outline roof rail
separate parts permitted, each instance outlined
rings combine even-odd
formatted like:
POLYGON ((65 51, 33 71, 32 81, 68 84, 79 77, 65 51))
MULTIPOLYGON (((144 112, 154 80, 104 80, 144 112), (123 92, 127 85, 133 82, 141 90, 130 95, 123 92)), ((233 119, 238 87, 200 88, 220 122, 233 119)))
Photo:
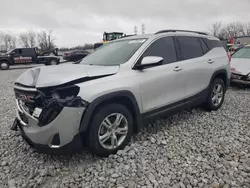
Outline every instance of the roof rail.
POLYGON ((186 30, 177 30, 171 29, 173 30, 162 30, 155 33, 156 34, 164 33, 169 32, 187 32, 200 34, 205 35, 209 35, 207 33, 203 32, 196 31, 186 30))

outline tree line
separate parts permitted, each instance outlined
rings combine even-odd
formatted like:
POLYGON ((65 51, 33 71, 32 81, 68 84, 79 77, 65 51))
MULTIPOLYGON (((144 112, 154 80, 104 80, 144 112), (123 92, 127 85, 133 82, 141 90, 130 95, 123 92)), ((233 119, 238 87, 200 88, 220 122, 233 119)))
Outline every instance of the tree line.
MULTIPOLYGON (((56 37, 52 30, 45 30, 38 32, 36 32, 31 30, 29 31, 23 32, 16 36, 6 32, 0 32, 0 51, 5 52, 18 46, 26 48, 38 47, 39 48, 43 51, 53 50, 56 46, 55 41, 56 41, 56 37)), ((235 37, 243 35, 250 35, 250 23, 232 22, 227 24, 223 24, 223 23, 219 21, 212 24, 208 32, 217 37, 221 40, 229 40, 233 37, 235 37)), ((82 44, 84 45, 79 45, 71 48, 65 47, 60 48, 59 50, 62 51, 68 51, 77 49, 80 50, 93 49, 93 44, 82 44)))
POLYGON ((39 47, 42 51, 45 51, 53 49, 56 47, 55 42, 56 38, 52 30, 47 30, 49 31, 44 30, 39 32, 29 31, 20 33, 18 36, 5 32, 1 32, 0 35, 0 51, 5 52, 18 46, 25 48, 39 47))
POLYGON ((221 22, 217 22, 213 23, 209 30, 211 33, 213 35, 221 40, 229 40, 233 38, 234 37, 245 35, 250 35, 250 23, 232 22, 228 24, 224 24, 221 22))

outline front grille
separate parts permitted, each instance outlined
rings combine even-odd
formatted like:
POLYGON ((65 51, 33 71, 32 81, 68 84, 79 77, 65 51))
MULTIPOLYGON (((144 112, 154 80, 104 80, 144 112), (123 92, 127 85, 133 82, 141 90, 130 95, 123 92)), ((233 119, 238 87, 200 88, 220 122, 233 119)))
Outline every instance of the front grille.
POLYGON ((14 89, 16 99, 19 101, 19 105, 23 105, 21 106, 27 110, 31 115, 36 107, 41 107, 42 105, 41 101, 38 98, 37 100, 39 93, 36 91, 29 91, 17 89, 14 89))

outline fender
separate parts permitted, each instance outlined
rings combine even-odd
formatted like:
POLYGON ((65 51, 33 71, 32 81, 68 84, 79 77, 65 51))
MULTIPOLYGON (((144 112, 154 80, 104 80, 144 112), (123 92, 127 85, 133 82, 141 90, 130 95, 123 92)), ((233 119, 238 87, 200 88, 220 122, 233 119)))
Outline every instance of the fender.
POLYGON ((125 90, 121 90, 123 91, 118 91, 106 94, 97 98, 90 103, 87 108, 82 117, 80 126, 79 130, 80 132, 84 132, 87 130, 90 123, 91 118, 95 110, 98 106, 99 105, 104 102, 112 99, 116 97, 125 97, 129 99, 133 107, 135 113, 134 118, 135 116, 135 131, 138 132, 139 132, 142 127, 143 123, 142 116, 140 112, 138 104, 135 97, 132 92, 125 90))
POLYGON ((3 61, 7 61, 11 66, 13 64, 10 60, 9 58, 0 58, 0 62, 3 61))
POLYGON ((220 69, 216 71, 215 71, 212 76, 210 80, 210 86, 215 77, 222 74, 226 76, 226 80, 225 78, 226 81, 225 85, 226 87, 226 91, 228 89, 230 82, 230 78, 228 78, 227 70, 225 69, 220 69))

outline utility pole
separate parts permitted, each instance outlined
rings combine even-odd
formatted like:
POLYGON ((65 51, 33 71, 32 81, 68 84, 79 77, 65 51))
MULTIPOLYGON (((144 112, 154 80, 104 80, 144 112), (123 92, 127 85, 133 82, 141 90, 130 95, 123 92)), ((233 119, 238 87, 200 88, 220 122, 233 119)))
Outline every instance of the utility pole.
POLYGON ((142 34, 145 34, 145 24, 143 23, 141 27, 141 30, 142 34))
POLYGON ((134 29, 134 34, 137 35, 137 26, 135 24, 134 29))

